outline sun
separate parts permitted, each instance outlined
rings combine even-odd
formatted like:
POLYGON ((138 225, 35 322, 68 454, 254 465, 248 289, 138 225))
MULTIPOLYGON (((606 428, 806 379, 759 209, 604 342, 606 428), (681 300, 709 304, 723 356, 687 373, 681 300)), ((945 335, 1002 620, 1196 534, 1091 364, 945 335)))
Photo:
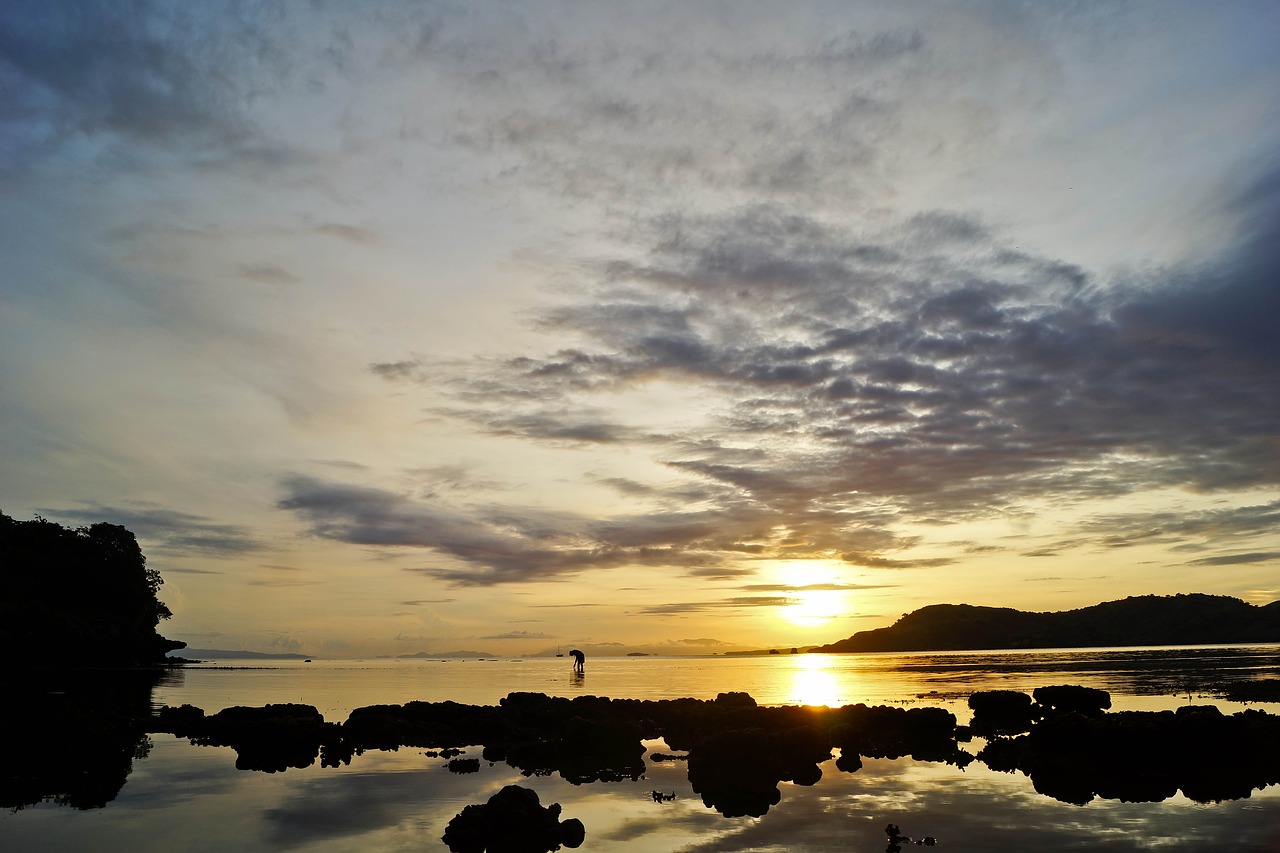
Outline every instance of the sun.
POLYGON ((811 628, 819 627, 844 614, 848 608, 848 593, 840 581, 838 569, 829 563, 817 561, 788 561, 777 564, 775 575, 784 587, 789 603, 781 607, 779 616, 796 627, 811 628))

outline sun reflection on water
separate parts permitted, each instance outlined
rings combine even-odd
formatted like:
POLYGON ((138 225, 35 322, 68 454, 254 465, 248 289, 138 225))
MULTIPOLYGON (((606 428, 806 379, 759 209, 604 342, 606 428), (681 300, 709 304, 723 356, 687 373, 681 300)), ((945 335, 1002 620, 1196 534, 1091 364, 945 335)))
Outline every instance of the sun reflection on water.
POLYGON ((842 686, 834 671, 829 656, 812 654, 796 656, 793 660, 794 665, 791 672, 792 681, 789 702, 795 704, 836 707, 847 703, 845 696, 847 685, 842 686))

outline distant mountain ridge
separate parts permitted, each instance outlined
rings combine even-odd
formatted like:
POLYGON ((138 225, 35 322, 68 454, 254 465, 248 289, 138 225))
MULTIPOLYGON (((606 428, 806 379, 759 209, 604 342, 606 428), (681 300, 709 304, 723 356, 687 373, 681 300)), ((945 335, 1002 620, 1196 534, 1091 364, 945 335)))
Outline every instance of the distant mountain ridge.
POLYGON ((848 638, 816 648, 815 652, 925 651, 1123 646, 1220 644, 1280 642, 1280 600, 1258 607, 1231 596, 1194 594, 1136 596, 1077 609, 1058 612, 1026 612, 1008 608, 952 604, 930 605, 902 616, 893 626, 858 632, 848 638))

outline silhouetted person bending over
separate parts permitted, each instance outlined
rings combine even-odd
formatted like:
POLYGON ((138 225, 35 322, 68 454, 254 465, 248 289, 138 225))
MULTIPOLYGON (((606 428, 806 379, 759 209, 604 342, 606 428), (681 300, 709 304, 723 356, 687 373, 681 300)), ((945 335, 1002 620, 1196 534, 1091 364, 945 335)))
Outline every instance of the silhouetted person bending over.
POLYGON ((574 669, 576 673, 584 674, 585 655, 581 650, 573 649, 568 653, 574 658, 574 669))

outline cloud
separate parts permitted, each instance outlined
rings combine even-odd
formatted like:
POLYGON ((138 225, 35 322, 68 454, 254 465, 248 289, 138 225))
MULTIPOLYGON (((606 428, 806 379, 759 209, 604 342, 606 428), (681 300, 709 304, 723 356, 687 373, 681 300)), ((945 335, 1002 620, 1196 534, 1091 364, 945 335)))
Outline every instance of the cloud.
MULTIPOLYGON (((1270 450, 1280 405, 1273 377, 1271 338, 1254 332, 1259 317, 1271 317, 1276 285, 1255 275, 1257 248, 1224 255, 1200 291, 1178 270, 1135 293, 1103 285, 1072 265, 1010 249, 972 217, 943 211, 921 214, 876 235, 858 234, 773 204, 724 213, 654 220, 647 233, 647 259, 601 262, 599 282, 584 299, 549 310, 545 328, 595 343, 542 358, 528 355, 478 370, 467 378, 469 408, 451 413, 494 432, 540 440, 562 435, 639 447, 647 443, 666 464, 788 515, 820 505, 847 512, 891 504, 916 519, 990 517, 1047 494, 1072 503, 1173 486, 1203 492, 1272 486, 1280 481, 1280 468, 1270 450), (658 380, 698 387, 728 402, 722 414, 684 434, 656 435, 581 414, 601 392, 658 380), (521 396, 559 402, 519 414, 521 396)), ((944 565, 946 557, 912 565, 944 565)))
POLYGON ((325 222, 315 226, 315 233, 336 238, 360 245, 371 246, 378 244, 377 233, 371 230, 352 225, 332 222, 325 222))
POLYGON ((271 264, 262 264, 260 265, 243 265, 238 268, 239 275, 243 278, 265 284, 292 284, 301 281, 298 277, 284 268, 271 264))
POLYGON ((406 359, 394 362, 375 363, 369 366, 369 370, 375 374, 389 380, 409 379, 414 377, 422 366, 417 359, 406 359))
POLYGON ((554 638, 554 635, 539 632, 519 631, 511 631, 492 635, 482 636, 478 639, 491 640, 514 640, 537 639, 549 639, 554 638))
POLYGON ((1190 561, 1188 565, 1218 566, 1274 562, 1280 561, 1280 552, 1252 552, 1208 557, 1190 561))
POLYGON ((732 578, 752 571, 731 563, 756 554, 829 555, 840 542, 898 544, 893 536, 855 519, 814 512, 783 517, 749 501, 725 501, 714 509, 641 512, 605 518, 527 507, 506 506, 452 507, 436 499, 416 498, 382 489, 290 476, 281 483, 286 495, 277 505, 307 522, 312 535, 359 545, 431 549, 456 566, 427 567, 412 570, 461 586, 553 580, 585 571, 631 566, 671 567, 695 576, 732 578))
POLYGON ((245 582, 252 586, 275 588, 282 588, 319 585, 321 581, 308 580, 288 579, 255 578, 245 582))
MULTIPOLYGON (((926 210, 875 228, 847 225, 778 201, 698 213, 663 214, 635 221, 618 253, 577 263, 590 277, 577 292, 542 312, 537 327, 575 346, 427 369, 419 357, 373 365, 375 374, 422 385, 457 403, 434 410, 472 430, 555 445, 614 447, 645 455, 681 480, 659 486, 619 476, 600 480, 621 493, 678 508, 698 499, 700 510, 632 514, 595 522, 559 516, 542 537, 494 535, 482 543, 424 534, 413 543, 458 557, 474 568, 437 574, 457 583, 487 583, 634 564, 679 566, 693 576, 731 578, 748 558, 817 557, 875 569, 945 568, 970 551, 916 556, 901 553, 921 540, 897 533, 901 524, 928 525, 1019 515, 1038 502, 1069 506, 1167 488, 1207 494, 1280 485, 1273 434, 1280 415, 1275 336, 1263 333, 1276 305, 1275 269, 1280 182, 1262 177, 1238 205, 1242 239, 1208 263, 1150 272, 1140 281, 1106 281, 1069 263, 1011 245, 979 217, 964 211, 926 210), (604 404, 629 390, 662 384, 721 403, 678 427, 656 431, 604 404)), ((1152 535, 1137 528, 1155 519, 1112 517, 1087 521, 1077 536, 1028 553, 1043 557, 1100 542, 1114 548, 1152 535)), ((1275 524, 1273 509, 1169 518, 1161 544, 1176 545, 1214 526, 1275 524)))
POLYGON ((738 587, 745 592, 786 592, 784 593, 819 591, 853 591, 892 588, 896 585, 884 584, 828 583, 813 583, 801 585, 781 584, 748 584, 738 587))
POLYGON ((711 612, 728 609, 732 610, 761 607, 782 607, 793 603, 793 599, 787 596, 745 596, 711 601, 670 603, 648 606, 636 611, 640 615, 651 616, 655 615, 664 616, 711 612))
POLYGON ((1143 544, 1159 544, 1177 547, 1224 547, 1230 549, 1236 543, 1273 532, 1280 523, 1280 500, 1265 504, 1211 509, 1101 515, 1086 518, 1079 528, 1092 542, 1110 548, 1120 548, 1143 544))
POLYGON ((955 558, 922 558, 906 560, 888 558, 861 552, 846 552, 840 556, 845 561, 854 565, 876 568, 898 569, 929 568, 948 565, 955 562, 955 558))
POLYGON ((193 146, 200 150, 250 145, 255 134, 244 105, 250 93, 241 87, 248 81, 242 75, 221 73, 234 63, 270 74, 280 53, 273 49, 260 19, 243 8, 233 17, 206 10, 180 10, 162 5, 85 2, 72 7, 18 0, 6 5, 0 32, 0 78, 9 84, 0 115, 9 125, 23 124, 33 142, 28 154, 81 137, 112 137, 146 145, 193 146))
POLYGON ((458 411, 452 413, 481 423, 488 432, 494 435, 518 436, 574 444, 604 444, 640 441, 643 434, 622 424, 578 414, 578 419, 564 413, 547 410, 533 413, 500 415, 489 410, 478 416, 458 411))
POLYGON ((479 155, 504 154, 508 173, 526 185, 544 186, 561 196, 603 202, 625 201, 629 210, 661 202, 673 186, 734 197, 757 193, 791 200, 859 197, 881 184, 886 166, 875 149, 902 118, 903 76, 926 60, 927 40, 921 32, 794 32, 774 26, 773 15, 736 15, 734 43, 669 37, 688 25, 692 33, 706 23, 696 15, 665 9, 659 33, 654 16, 612 9, 598 34, 585 43, 548 39, 533 51, 511 41, 511 32, 497 27, 449 58, 457 70, 472 70, 475 100, 483 100, 489 108, 463 112, 453 140, 479 155), (825 97, 797 97, 797 91, 828 93, 825 97))
POLYGON ((168 553, 195 554, 212 557, 233 558, 264 549, 266 545, 255 537, 247 527, 230 524, 220 524, 202 516, 143 505, 131 507, 95 506, 79 509, 41 509, 40 513, 51 517, 87 525, 102 522, 112 523, 128 528, 146 545, 168 553))

